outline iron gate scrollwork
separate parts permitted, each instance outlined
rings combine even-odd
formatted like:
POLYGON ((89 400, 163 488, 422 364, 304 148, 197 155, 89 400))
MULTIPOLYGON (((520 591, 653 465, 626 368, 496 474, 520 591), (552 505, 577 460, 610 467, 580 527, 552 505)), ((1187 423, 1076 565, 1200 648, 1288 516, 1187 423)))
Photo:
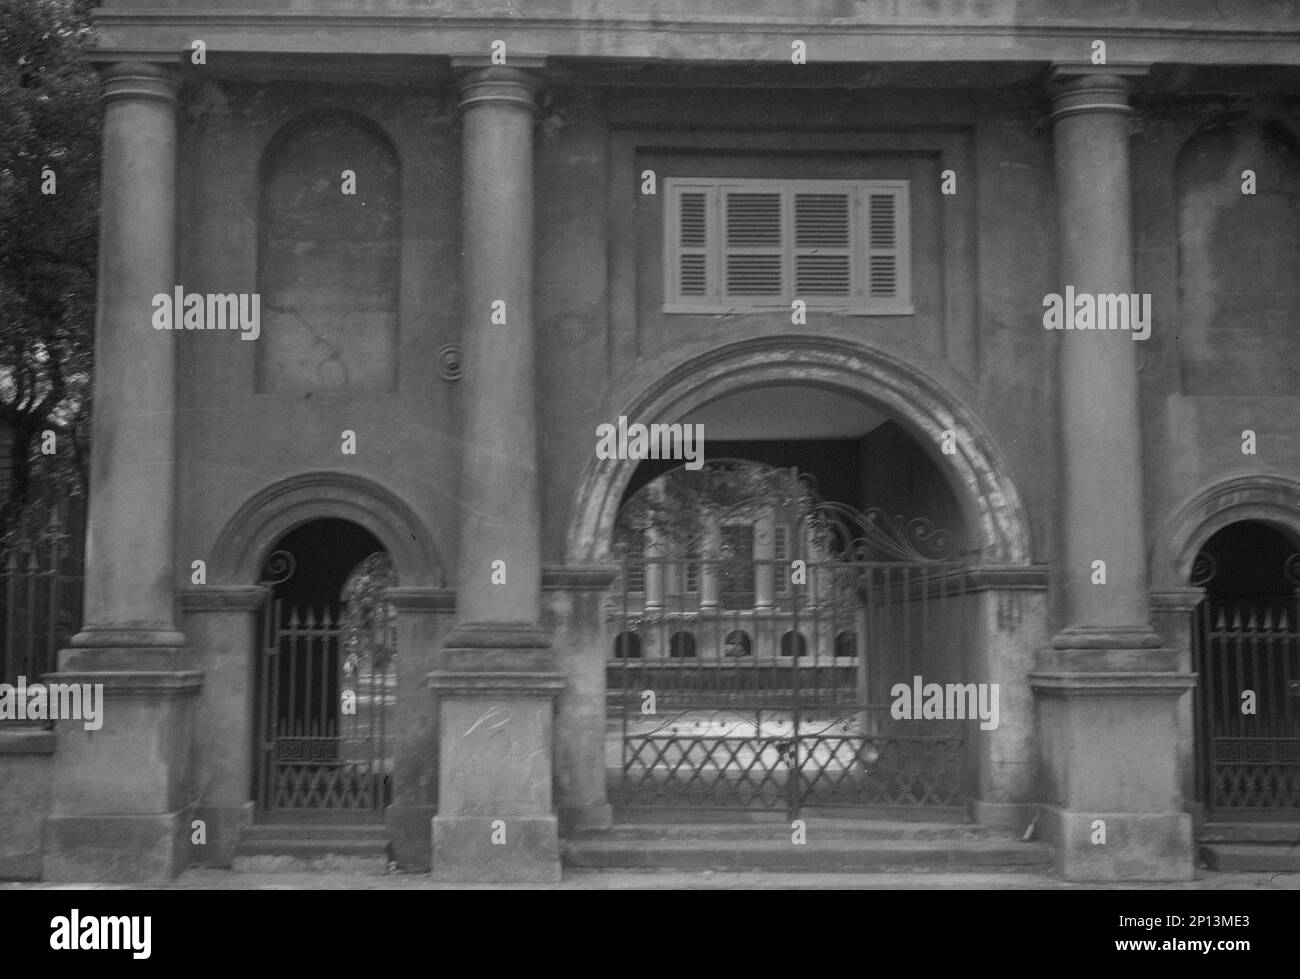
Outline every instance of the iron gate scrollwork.
POLYGON ((962 723, 893 718, 889 690, 918 673, 961 670, 967 641, 966 560, 957 554, 948 534, 922 519, 904 520, 877 509, 862 511, 818 499, 808 477, 778 470, 764 493, 708 515, 708 530, 691 540, 650 543, 639 553, 623 554, 623 578, 610 611, 616 634, 607 680, 620 743, 619 776, 611 794, 621 807, 753 808, 786 809, 874 806, 964 809, 968 801, 967 745, 962 723))

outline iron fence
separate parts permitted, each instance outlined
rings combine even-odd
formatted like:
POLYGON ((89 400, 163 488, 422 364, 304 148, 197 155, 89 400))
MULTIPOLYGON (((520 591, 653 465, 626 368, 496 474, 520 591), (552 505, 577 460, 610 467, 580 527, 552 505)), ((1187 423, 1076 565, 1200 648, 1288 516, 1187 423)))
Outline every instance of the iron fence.
POLYGON ((57 669, 57 654, 80 628, 82 623, 83 577, 77 541, 63 531, 63 526, 56 516, 39 534, 17 540, 10 544, 0 566, 0 682, 14 683, 21 676, 32 682, 57 669))

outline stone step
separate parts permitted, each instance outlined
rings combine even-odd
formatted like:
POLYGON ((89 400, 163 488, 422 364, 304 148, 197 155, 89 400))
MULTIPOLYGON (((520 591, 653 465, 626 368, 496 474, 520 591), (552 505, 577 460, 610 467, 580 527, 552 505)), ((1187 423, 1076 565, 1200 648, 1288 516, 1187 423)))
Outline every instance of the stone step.
POLYGON ((241 830, 241 840, 302 840, 325 839, 380 840, 387 842, 389 838, 389 828, 383 824, 341 823, 252 823, 241 830))
POLYGON ((1300 823, 1293 821, 1207 821, 1202 826, 1197 838, 1204 843, 1300 843, 1300 823))
MULTIPOLYGON (((1009 838, 1004 834, 976 824, 961 823, 809 818, 802 817, 808 842, 829 840, 867 842, 902 840, 922 841, 929 840, 963 841, 1009 838)), ((793 832, 790 820, 783 818, 774 821, 754 822, 618 822, 609 830, 575 834, 574 839, 600 839, 624 842, 651 842, 663 840, 758 841, 790 842, 793 832)))
POLYGON ((1300 844, 1274 843, 1207 843, 1200 846, 1201 858, 1209 869, 1217 871, 1231 871, 1293 873, 1300 872, 1300 844))
POLYGON ((568 868, 714 871, 873 872, 889 870, 944 871, 1004 870, 1051 872, 1053 848, 1043 843, 1026 843, 1009 839, 941 840, 900 839, 871 841, 812 839, 805 845, 793 845, 788 836, 783 840, 731 840, 701 839, 631 840, 586 838, 566 840, 562 842, 562 860, 568 868))
POLYGON ((233 869, 238 872, 263 873, 329 872, 374 875, 382 875, 388 872, 390 839, 386 826, 337 823, 316 824, 255 824, 244 828, 234 850, 233 869))

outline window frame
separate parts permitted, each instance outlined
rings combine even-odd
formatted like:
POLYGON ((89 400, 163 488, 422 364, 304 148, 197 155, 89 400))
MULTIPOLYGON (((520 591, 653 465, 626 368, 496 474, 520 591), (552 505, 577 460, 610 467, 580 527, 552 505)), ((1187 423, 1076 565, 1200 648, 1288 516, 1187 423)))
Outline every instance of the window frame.
POLYGON ((910 179, 846 179, 686 177, 665 177, 664 182, 663 263, 664 313, 708 315, 782 311, 788 313, 794 300, 803 299, 809 311, 864 316, 914 316, 911 269, 910 179), (730 189, 750 193, 780 193, 783 297, 732 297, 722 295, 722 279, 726 253, 723 213, 725 196, 730 189), (798 296, 794 285, 795 257, 801 250, 794 242, 794 194, 847 192, 850 197, 850 274, 854 296, 798 296), (869 217, 870 195, 886 190, 894 195, 896 203, 895 222, 898 295, 884 301, 869 296, 871 255, 869 217), (705 193, 705 246, 680 246, 680 196, 688 191, 705 193), (680 257, 685 251, 704 252, 706 282, 711 283, 717 294, 706 297, 683 297, 680 291, 680 257))

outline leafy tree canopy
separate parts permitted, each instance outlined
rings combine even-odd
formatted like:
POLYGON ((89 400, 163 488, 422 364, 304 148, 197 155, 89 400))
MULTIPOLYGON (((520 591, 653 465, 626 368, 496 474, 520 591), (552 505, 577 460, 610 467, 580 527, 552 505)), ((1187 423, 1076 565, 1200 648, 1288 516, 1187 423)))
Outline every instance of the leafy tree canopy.
POLYGON ((41 492, 56 495, 84 491, 89 387, 93 345, 100 138, 99 81, 82 56, 93 36, 89 21, 90 0, 0 0, 0 427, 8 429, 10 482, 7 498, 0 499, 0 545, 11 534, 25 511, 38 502, 34 500, 34 470, 41 465, 41 492), (43 431, 54 430, 59 444, 55 457, 40 456, 43 431))

